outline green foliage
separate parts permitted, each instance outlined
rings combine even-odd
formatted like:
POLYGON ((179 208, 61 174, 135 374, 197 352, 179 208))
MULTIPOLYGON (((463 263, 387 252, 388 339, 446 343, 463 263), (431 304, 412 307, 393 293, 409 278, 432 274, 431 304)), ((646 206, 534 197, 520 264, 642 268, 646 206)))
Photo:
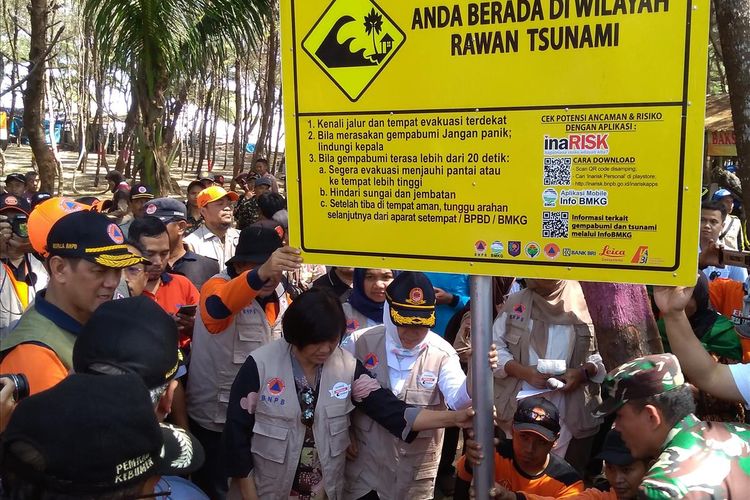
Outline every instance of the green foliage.
POLYGON ((85 18, 90 21, 99 44, 99 51, 108 67, 130 68, 131 64, 138 68, 149 94, 153 92, 157 79, 170 80, 179 76, 195 76, 210 62, 219 61, 226 54, 229 47, 235 47, 239 50, 255 46, 264 26, 264 20, 270 11, 269 0, 83 0, 85 18))

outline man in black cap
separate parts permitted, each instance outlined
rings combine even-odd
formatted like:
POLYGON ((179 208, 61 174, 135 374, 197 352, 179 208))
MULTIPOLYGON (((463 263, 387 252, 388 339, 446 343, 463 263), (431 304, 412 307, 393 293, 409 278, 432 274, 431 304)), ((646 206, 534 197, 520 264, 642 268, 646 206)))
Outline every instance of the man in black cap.
POLYGON ((35 257, 28 236, 27 221, 31 209, 26 200, 11 194, 2 194, 0 198, 0 341, 4 340, 18 322, 28 306, 33 302, 37 291, 43 289, 47 284, 48 276, 42 262, 35 257))
POLYGON ((34 305, 26 311, 16 327, 3 342, 0 354, 0 373, 23 373, 28 377, 32 395, 53 386, 65 377, 72 365, 72 349, 77 335, 99 305, 111 299, 119 283, 122 269, 144 260, 128 251, 120 228, 104 215, 87 211, 79 211, 64 216, 53 225, 48 235, 46 248, 48 255, 45 263, 49 276, 48 288, 37 293, 34 305))
POLYGON ((179 274, 188 278, 199 290, 207 280, 219 272, 219 264, 214 260, 191 251, 183 241, 187 227, 187 213, 186 206, 179 201, 171 198, 159 198, 147 202, 144 208, 145 213, 158 218, 166 225, 169 238, 170 252, 168 260, 169 264, 168 268, 169 272, 179 274))
POLYGON ((25 190, 26 180, 24 175, 20 173, 12 173, 7 176, 5 180, 5 189, 7 193, 22 198, 25 190))
MULTIPOLYGON (((604 469, 609 489, 603 490, 595 488, 589 488, 580 493, 576 494, 554 497, 542 495, 527 491, 514 491, 502 484, 508 481, 495 482, 493 500, 548 500, 552 498, 564 498, 568 500, 635 500, 638 496, 638 488, 648 468, 647 462, 634 458, 625 444, 619 432, 613 429, 606 436, 602 450, 595 458, 604 461, 604 469)), ((469 439, 468 443, 473 446, 474 442, 469 439)), ((461 498, 456 495, 455 500, 461 498)))
POLYGON ((3 485, 10 498, 83 498, 94 500, 108 498, 140 498, 169 495, 169 491, 154 491, 161 475, 186 475, 202 464, 203 454, 200 444, 185 431, 165 424, 160 425, 154 415, 148 393, 138 375, 96 376, 75 373, 50 390, 24 400, 18 404, 4 433, 1 448, 3 485))
POLYGON ((226 473, 222 462, 221 433, 224 426, 231 385, 244 361, 252 351, 281 336, 281 320, 290 300, 282 281, 282 272, 296 271, 302 265, 299 250, 282 246, 281 236, 271 228, 251 227, 241 231, 235 255, 227 263, 227 270, 208 280, 202 288, 198 315, 195 322, 187 394, 188 413, 191 420, 191 428, 206 449, 207 459, 205 467, 194 476, 195 482, 213 498, 224 498, 228 489, 226 473))
MULTIPOLYGON (((435 324, 435 295, 433 286, 423 273, 406 271, 399 274, 387 288, 382 325, 354 332, 344 342, 343 347, 348 350, 373 373, 382 387, 389 387, 396 396, 415 406, 433 410, 441 410, 447 407, 457 410, 466 408, 472 404, 466 385, 466 378, 455 350, 448 342, 429 329, 435 324)), ((355 438, 350 453, 358 455, 347 470, 347 497, 358 498, 377 492, 379 499, 432 498, 435 482, 435 473, 420 473, 414 471, 435 471, 439 463, 443 439, 443 430, 437 431, 427 439, 418 439, 408 444, 397 440, 378 426, 362 413, 356 411, 353 418, 355 438)), ((490 351, 490 364, 498 362, 494 348, 490 351)))
MULTIPOLYGON (((177 348, 178 338, 177 326, 172 318, 154 302, 145 297, 132 297, 102 304, 94 313, 79 335, 73 350, 73 365, 75 373, 83 373, 105 375, 116 375, 126 373, 134 373, 140 376, 148 389, 157 418, 162 421, 170 415, 170 421, 186 429, 186 415, 181 422, 174 418, 176 400, 182 393, 184 413, 184 392, 180 390, 181 383, 177 380, 186 373, 181 354, 177 348)), ((171 488, 173 499, 199 500, 207 497, 193 485, 180 477, 168 477, 167 481, 171 488)))
MULTIPOLYGON (((569 497, 583 491, 583 482, 575 469, 561 458, 550 452, 560 435, 560 419, 558 409, 549 401, 542 397, 534 396, 519 401, 512 423, 512 439, 499 441, 494 454, 494 476, 500 487, 515 492, 552 498, 569 497)), ((469 499, 469 488, 473 475, 472 466, 477 464, 481 457, 480 448, 476 442, 470 439, 467 442, 467 454, 459 459, 456 466, 458 475, 454 499, 469 499)), ((506 498, 521 498, 522 494, 511 493, 506 498)))
POLYGON ((138 183, 133 185, 130 190, 129 197, 129 210, 128 214, 124 216, 119 225, 127 239, 129 231, 130 226, 135 219, 142 217, 145 215, 144 207, 146 202, 154 198, 151 188, 147 185, 138 183))

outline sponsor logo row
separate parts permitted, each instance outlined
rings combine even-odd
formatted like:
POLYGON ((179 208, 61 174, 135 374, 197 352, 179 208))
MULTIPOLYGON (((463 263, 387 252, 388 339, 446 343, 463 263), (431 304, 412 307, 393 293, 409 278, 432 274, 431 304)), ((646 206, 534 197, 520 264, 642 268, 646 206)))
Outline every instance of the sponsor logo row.
MULTIPOLYGON (((560 256, 569 257, 584 256, 588 257, 599 256, 603 261, 612 262, 624 262, 628 256, 626 251, 612 246, 606 245, 599 250, 583 250, 567 248, 562 248, 554 242, 548 243, 543 247, 534 241, 524 244, 520 241, 514 240, 507 241, 507 248, 504 242, 497 240, 489 244, 483 240, 479 240, 474 244, 475 256, 487 256, 501 258, 505 256, 507 249, 507 255, 511 257, 519 257, 523 253, 526 257, 534 259, 544 255, 547 259, 554 260, 560 256)), ((649 246, 639 246, 629 261, 633 264, 647 264, 649 260, 649 246)))

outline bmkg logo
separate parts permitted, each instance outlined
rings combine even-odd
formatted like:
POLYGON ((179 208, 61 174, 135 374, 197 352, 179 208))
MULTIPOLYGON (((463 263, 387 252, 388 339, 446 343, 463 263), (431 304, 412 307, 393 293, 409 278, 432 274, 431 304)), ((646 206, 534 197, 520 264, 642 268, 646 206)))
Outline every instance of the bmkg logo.
POLYGON ((373 0, 333 0, 301 44, 304 50, 352 102, 357 101, 395 55, 406 40, 406 35, 384 11, 373 0))

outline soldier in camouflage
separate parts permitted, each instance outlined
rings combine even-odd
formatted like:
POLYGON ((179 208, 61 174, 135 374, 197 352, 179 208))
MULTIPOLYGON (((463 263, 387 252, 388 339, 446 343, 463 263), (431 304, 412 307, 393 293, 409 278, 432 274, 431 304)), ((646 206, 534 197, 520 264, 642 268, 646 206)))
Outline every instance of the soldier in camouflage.
POLYGON ((677 358, 670 353, 641 357, 620 366, 610 372, 602 385, 609 397, 598 409, 598 417, 617 412, 615 427, 636 459, 655 459, 639 487, 639 498, 650 499, 686 498, 691 499, 722 499, 745 498, 750 494, 750 428, 739 424, 699 421, 693 414, 695 407, 691 387, 686 384, 677 358))

